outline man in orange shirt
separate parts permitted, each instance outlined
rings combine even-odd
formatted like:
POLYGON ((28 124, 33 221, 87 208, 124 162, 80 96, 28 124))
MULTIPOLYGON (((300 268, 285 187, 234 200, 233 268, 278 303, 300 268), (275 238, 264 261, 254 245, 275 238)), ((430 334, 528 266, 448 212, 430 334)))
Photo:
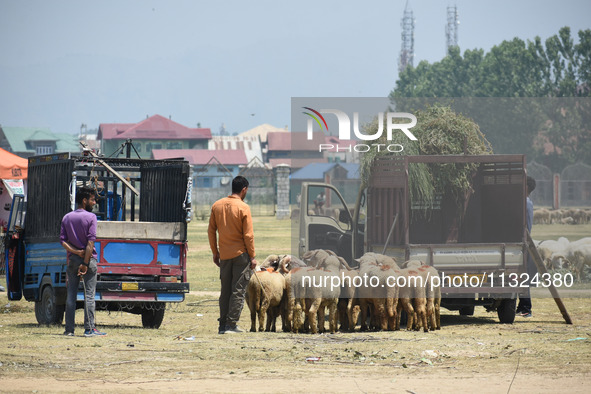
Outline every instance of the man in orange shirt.
POLYGON ((215 202, 212 207, 209 224, 208 233, 210 247, 213 254, 213 261, 220 269, 221 291, 219 302, 220 313, 219 324, 219 334, 225 334, 245 332, 237 326, 243 306, 246 289, 251 276, 251 272, 256 266, 252 219, 249 206, 243 201, 247 193, 249 184, 247 179, 241 176, 236 176, 232 182, 232 194, 215 202), (216 231, 219 236, 219 243, 216 235, 216 231))

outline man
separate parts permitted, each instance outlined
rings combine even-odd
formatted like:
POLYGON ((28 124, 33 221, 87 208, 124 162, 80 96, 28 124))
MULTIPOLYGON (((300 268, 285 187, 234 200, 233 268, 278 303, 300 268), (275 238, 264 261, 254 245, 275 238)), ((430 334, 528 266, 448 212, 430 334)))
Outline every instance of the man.
POLYGON ((232 182, 232 194, 215 202, 211 210, 208 232, 210 247, 213 254, 213 261, 220 269, 221 291, 219 302, 220 313, 219 324, 219 334, 228 334, 245 332, 237 326, 243 306, 246 289, 251 276, 251 271, 256 267, 253 225, 249 206, 243 201, 247 193, 249 184, 247 179, 238 175, 232 182), (219 243, 216 235, 216 231, 219 235, 219 243))
MULTIPOLYGON (((526 223, 528 231, 531 232, 533 221, 533 203, 529 195, 536 189, 536 181, 531 177, 527 175, 526 185, 527 189, 526 208, 526 223)), ((519 298, 519 304, 516 310, 516 315, 517 315, 527 318, 533 317, 531 312, 532 306, 531 299, 529 295, 530 289, 528 286, 527 292, 528 296, 519 298)), ((528 254, 526 270, 528 275, 528 281, 532 279, 537 272, 537 268, 530 255, 528 254)))
POLYGON ((76 301, 80 277, 83 277, 85 293, 84 336, 89 337, 107 335, 97 330, 95 326, 95 293, 97 277, 97 253, 94 247, 94 243, 96 239, 97 219, 96 215, 91 212, 96 202, 96 198, 94 190, 88 187, 83 187, 77 190, 76 197, 77 209, 65 215, 61 224, 60 240, 62 245, 67 251, 67 258, 68 262, 67 271, 66 325, 64 335, 74 337, 76 301))

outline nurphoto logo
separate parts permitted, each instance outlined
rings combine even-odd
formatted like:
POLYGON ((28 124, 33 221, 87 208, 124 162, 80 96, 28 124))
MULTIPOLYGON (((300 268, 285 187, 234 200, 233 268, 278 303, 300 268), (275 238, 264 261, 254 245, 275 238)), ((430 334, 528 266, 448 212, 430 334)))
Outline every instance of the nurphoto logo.
MULTIPOLYGON (((345 112, 334 109, 321 109, 318 111, 310 107, 301 107, 307 111, 302 112, 310 118, 307 121, 307 140, 313 140, 314 120, 321 129, 328 133, 328 124, 322 114, 332 114, 336 116, 338 124, 338 138, 341 140, 351 140, 351 122, 349 117, 345 112)), ((416 125, 417 119, 413 114, 401 112, 386 112, 386 139, 391 142, 393 133, 398 130, 402 132, 412 141, 418 140, 412 133, 410 129, 416 125), (401 123, 393 122, 396 119, 407 119, 411 122, 401 123)), ((374 147, 377 151, 386 150, 393 153, 402 152, 404 148, 401 144, 363 144, 350 145, 339 147, 338 144, 319 144, 319 151, 336 149, 336 151, 363 152, 368 152, 374 147)), ((374 134, 365 134, 360 131, 359 124, 359 112, 353 112, 353 132, 356 139, 363 141, 374 141, 380 138, 384 131, 384 112, 378 113, 378 131, 374 134)))

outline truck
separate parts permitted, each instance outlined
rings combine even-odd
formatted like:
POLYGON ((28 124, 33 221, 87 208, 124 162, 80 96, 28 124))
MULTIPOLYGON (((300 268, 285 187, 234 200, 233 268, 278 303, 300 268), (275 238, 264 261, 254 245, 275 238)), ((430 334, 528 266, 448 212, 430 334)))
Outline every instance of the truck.
POLYGON ((490 311, 496 311, 501 323, 513 323, 515 316, 516 297, 525 292, 527 285, 523 274, 527 273, 526 180, 526 164, 524 155, 434 155, 378 156, 371 165, 370 178, 358 191, 354 207, 348 207, 341 191, 331 184, 308 182, 302 184, 299 224, 295 227, 299 232, 298 246, 300 255, 312 249, 330 249, 350 262, 367 252, 382 253, 395 258, 398 263, 413 259, 420 260, 437 269, 441 279, 442 305, 450 310, 458 310, 461 315, 473 315, 475 306, 484 306, 490 311), (472 165, 471 186, 459 209, 454 198, 448 190, 439 190, 432 201, 412 201, 409 185, 409 169, 416 164, 427 165, 472 165), (318 196, 322 196, 323 202, 319 204, 318 196))
MULTIPOLYGON (((14 195, 9 223, 5 238, 7 291, 9 300, 25 299, 35 303, 35 316, 39 324, 62 324, 65 310, 67 255, 59 240, 61 220, 67 212, 76 209, 75 196, 77 187, 88 186, 94 188, 98 196, 94 212, 97 216, 97 237, 95 245, 98 256, 96 296, 96 310, 123 311, 141 315, 143 328, 159 328, 163 320, 167 303, 181 303, 189 291, 187 276, 187 224, 191 218, 192 175, 189 163, 183 159, 155 160, 124 158, 102 158, 86 150, 81 156, 64 153, 29 157, 28 162, 28 185, 27 198, 23 195, 14 195)), ((77 308, 84 308, 82 282, 77 295, 77 308)))

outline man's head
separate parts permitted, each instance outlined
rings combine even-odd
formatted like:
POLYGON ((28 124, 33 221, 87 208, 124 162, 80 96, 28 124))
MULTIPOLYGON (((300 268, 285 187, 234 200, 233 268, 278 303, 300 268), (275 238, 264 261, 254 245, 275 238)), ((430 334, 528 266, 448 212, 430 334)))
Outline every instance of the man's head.
POLYGON ((243 201, 245 197, 248 189, 249 183, 247 179, 242 176, 238 176, 233 179, 232 184, 232 194, 238 194, 243 201))
POLYGON ((536 182, 534 178, 530 176, 527 176, 526 185, 527 183, 527 194, 528 196, 535 190, 536 186, 536 182))
POLYGON ((92 212, 93 208, 96 203, 96 195, 94 189, 89 187, 84 186, 78 189, 76 193, 76 203, 78 208, 82 208, 89 212, 92 212))

